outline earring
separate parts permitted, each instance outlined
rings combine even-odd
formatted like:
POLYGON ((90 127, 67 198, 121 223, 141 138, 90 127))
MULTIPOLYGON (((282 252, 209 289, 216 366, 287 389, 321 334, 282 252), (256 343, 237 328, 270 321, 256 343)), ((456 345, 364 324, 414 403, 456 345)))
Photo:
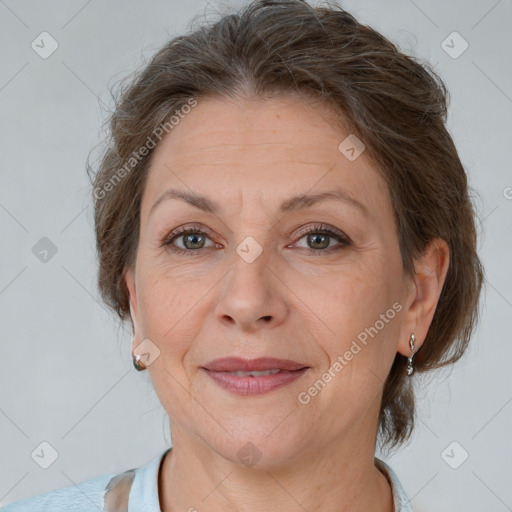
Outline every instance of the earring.
POLYGON ((146 368, 145 364, 141 361, 141 355, 135 354, 132 350, 132 356, 133 364, 134 366, 137 371, 142 371, 146 369, 146 368))
POLYGON ((408 362, 406 370, 407 371, 407 375, 410 376, 413 374, 414 370, 413 363, 413 359, 415 351, 415 347, 414 344, 415 338, 414 334, 411 334, 411 337, 409 343, 412 352, 410 357, 408 357, 408 362))

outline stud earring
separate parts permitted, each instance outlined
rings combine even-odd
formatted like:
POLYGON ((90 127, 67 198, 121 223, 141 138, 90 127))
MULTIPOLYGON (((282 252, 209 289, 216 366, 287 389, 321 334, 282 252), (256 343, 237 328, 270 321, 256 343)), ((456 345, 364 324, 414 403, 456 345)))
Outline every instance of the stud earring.
POLYGON ((415 347, 414 344, 415 338, 414 334, 411 334, 411 339, 410 337, 409 343, 411 350, 411 355, 412 356, 408 357, 408 362, 406 370, 408 376, 410 376, 414 373, 413 359, 415 351, 415 347))
POLYGON ((146 369, 147 368, 143 362, 141 360, 141 355, 135 354, 132 350, 132 356, 133 364, 134 366, 137 371, 142 371, 146 369))

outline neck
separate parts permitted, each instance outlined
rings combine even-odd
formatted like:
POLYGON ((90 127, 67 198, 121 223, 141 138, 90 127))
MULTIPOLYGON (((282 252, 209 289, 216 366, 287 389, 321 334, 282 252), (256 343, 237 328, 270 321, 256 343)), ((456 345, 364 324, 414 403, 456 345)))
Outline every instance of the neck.
POLYGON ((294 512, 314 511, 331 512, 393 512, 394 506, 390 483, 386 477, 374 464, 374 443, 372 451, 362 448, 371 444, 366 441, 355 443, 337 439, 329 445, 316 445, 294 457, 292 463, 258 469, 228 460, 173 425, 174 446, 165 456, 160 468, 159 479, 160 506, 162 512, 193 511, 225 512, 275 510, 294 512))

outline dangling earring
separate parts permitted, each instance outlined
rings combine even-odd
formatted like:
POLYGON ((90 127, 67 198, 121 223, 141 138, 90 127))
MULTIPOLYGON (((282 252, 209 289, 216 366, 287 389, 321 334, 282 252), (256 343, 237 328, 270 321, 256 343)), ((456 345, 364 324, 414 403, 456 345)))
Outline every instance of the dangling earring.
POLYGON ((413 374, 414 370, 413 363, 413 359, 415 351, 415 347, 414 344, 415 338, 414 334, 411 334, 411 337, 409 343, 412 352, 410 357, 408 357, 408 362, 406 370, 407 371, 407 375, 410 376, 413 374))
POLYGON ((133 364, 136 370, 138 371, 142 371, 146 369, 147 368, 143 362, 141 360, 141 355, 137 354, 137 356, 132 350, 132 356, 133 364))

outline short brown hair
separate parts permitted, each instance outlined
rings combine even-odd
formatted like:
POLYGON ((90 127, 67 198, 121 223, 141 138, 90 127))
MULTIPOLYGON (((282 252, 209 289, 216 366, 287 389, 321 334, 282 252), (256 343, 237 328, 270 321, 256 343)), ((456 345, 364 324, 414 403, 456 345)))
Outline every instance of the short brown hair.
MULTIPOLYGON (((134 267, 138 243, 141 201, 153 151, 134 159, 134 150, 143 147, 158 127, 166 123, 193 98, 197 101, 206 97, 264 99, 273 95, 297 93, 312 95, 330 105, 355 135, 364 142, 366 153, 387 182, 391 197, 404 270, 410 277, 414 275, 413 260, 423 253, 428 242, 438 237, 446 241, 450 250, 450 264, 440 298, 426 340, 415 357, 416 372, 423 372, 455 362, 464 353, 479 315, 478 305, 484 272, 476 250, 477 242, 474 208, 470 200, 467 177, 451 137, 445 127, 449 94, 442 80, 427 63, 406 55, 374 29, 361 23, 335 3, 315 8, 300 0, 259 0, 169 41, 138 71, 122 87, 113 112, 108 120, 109 132, 104 153, 94 176, 88 159, 87 168, 93 183, 97 248, 99 262, 98 285, 103 299, 123 321, 129 318, 129 297, 124 278, 126 270, 134 267)), ((414 426, 414 392, 405 370, 406 358, 397 353, 383 390, 379 424, 379 437, 382 447, 391 448, 408 440, 414 426)))

